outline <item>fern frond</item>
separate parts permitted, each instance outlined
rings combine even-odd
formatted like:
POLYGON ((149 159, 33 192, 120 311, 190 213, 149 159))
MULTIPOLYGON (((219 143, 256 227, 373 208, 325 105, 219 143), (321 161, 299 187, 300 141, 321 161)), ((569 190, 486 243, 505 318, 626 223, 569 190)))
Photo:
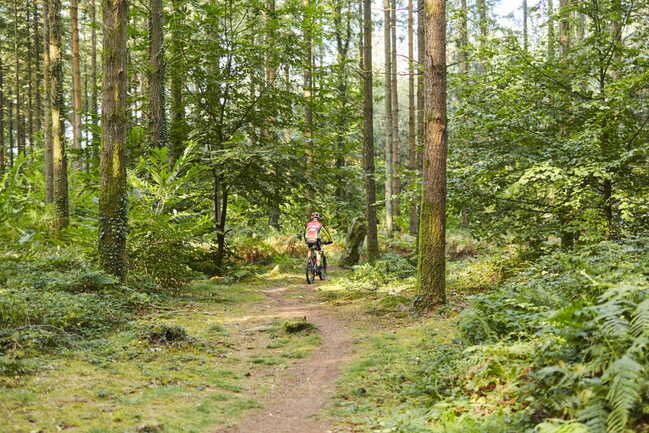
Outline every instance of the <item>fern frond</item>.
POLYGON ((596 311, 598 312, 595 321, 601 323, 601 327, 604 332, 610 336, 621 337, 628 335, 629 329, 629 321, 624 316, 625 311, 624 306, 621 300, 613 300, 597 307, 596 311))
POLYGON ((606 433, 607 429, 607 420, 609 413, 605 406, 605 402, 600 398, 593 398, 591 402, 577 413, 577 419, 581 422, 586 425, 590 433, 606 433))
POLYGON ((607 396, 608 403, 612 410, 607 419, 608 433, 622 433, 625 429, 627 425, 629 417, 629 412, 640 399, 640 394, 643 381, 643 376, 645 372, 644 366, 625 354, 611 365, 605 373, 603 378, 609 385, 609 390, 607 396))
POLYGON ((644 333, 649 333, 649 297, 636 306, 631 322, 631 332, 634 337, 638 337, 644 333))

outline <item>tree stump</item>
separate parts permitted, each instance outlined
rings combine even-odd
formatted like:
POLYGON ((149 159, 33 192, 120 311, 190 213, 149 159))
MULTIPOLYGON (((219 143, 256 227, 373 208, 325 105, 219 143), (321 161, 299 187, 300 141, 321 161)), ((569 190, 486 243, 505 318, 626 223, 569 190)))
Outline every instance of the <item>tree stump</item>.
POLYGON ((358 264, 360 257, 360 250, 367 232, 367 225, 364 217, 357 217, 352 223, 348 231, 346 238, 346 246, 339 264, 344 268, 348 268, 358 264))

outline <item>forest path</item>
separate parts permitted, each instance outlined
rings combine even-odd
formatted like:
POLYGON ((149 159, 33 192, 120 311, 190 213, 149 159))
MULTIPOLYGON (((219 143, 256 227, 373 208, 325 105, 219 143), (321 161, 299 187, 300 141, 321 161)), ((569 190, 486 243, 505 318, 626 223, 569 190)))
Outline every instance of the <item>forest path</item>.
MULTIPOLYGON (((312 296, 297 297, 289 297, 287 288, 280 287, 262 290, 267 299, 261 306, 266 314, 286 319, 306 317, 306 320, 317 327, 322 343, 306 358, 301 360, 278 375, 271 378, 270 392, 253 397, 261 403, 261 408, 250 411, 239 424, 219 429, 216 433, 331 433, 335 431, 321 416, 335 390, 335 384, 343 363, 349 360, 352 352, 352 333, 341 318, 321 304, 315 302, 312 296)), ((305 291, 311 295, 315 289, 305 285, 305 291)))

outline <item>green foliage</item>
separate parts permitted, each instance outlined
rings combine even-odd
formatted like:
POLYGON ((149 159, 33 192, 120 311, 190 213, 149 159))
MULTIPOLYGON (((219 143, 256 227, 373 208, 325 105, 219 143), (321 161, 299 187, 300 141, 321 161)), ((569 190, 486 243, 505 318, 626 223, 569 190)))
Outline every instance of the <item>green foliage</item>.
POLYGON ((188 340, 188 335, 186 329, 181 326, 176 325, 158 324, 151 325, 145 330, 144 335, 149 343, 155 345, 168 345, 188 340))
POLYGON ((351 275, 341 281, 342 285, 348 288, 361 289, 377 289, 385 286, 391 283, 413 277, 416 272, 415 268, 409 259, 394 253, 387 253, 373 264, 365 263, 354 267, 351 275))
POLYGON ((641 417, 641 403, 648 388, 646 348, 649 343, 647 315, 649 284, 646 277, 646 269, 649 264, 649 238, 640 238, 618 243, 603 243, 571 253, 555 253, 542 259, 528 271, 513 279, 497 291, 477 297, 472 309, 463 314, 461 324, 464 335, 475 344, 482 344, 486 341, 528 341, 534 344, 537 355, 532 361, 534 385, 529 391, 535 396, 535 410, 553 415, 567 415, 587 426, 590 432, 624 432, 641 417))

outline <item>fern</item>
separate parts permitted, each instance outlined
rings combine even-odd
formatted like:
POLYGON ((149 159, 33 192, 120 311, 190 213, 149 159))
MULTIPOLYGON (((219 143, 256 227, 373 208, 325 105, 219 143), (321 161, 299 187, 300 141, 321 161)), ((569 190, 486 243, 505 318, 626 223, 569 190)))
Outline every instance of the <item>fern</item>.
POLYGON ((605 402, 601 399, 597 397, 594 397, 592 402, 588 405, 582 408, 577 414, 577 419, 587 426, 590 433, 606 433, 607 429, 607 420, 609 413, 605 406, 605 402))
POLYGON ((641 391, 645 370, 644 366, 625 354, 611 365, 604 374, 603 378, 605 382, 609 384, 609 390, 607 396, 608 403, 612 410, 609 415, 607 421, 609 433, 620 433, 624 431, 627 425, 629 418, 629 413, 635 404, 640 401, 641 391))
POLYGON ((638 305, 635 310, 631 322, 631 332, 634 337, 638 337, 645 333, 649 333, 649 298, 647 298, 638 305))

